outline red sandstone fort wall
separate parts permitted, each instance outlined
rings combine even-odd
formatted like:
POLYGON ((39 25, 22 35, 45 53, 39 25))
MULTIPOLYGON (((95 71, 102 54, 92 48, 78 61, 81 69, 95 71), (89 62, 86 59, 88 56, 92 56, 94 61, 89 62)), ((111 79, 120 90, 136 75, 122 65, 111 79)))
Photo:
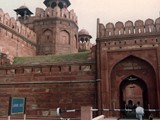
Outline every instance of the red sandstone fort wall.
MULTIPOLYGON (((56 108, 59 107, 69 109, 80 109, 81 106, 88 106, 86 105, 96 106, 96 95, 97 95, 96 91, 95 68, 95 64, 91 62, 87 63, 67 64, 64 65, 60 64, 37 65, 19 66, 2 66, 0 72, 0 102, 1 100, 0 107, 0 115, 3 116, 7 115, 7 111, 9 103, 9 97, 13 96, 16 97, 26 97, 27 101, 27 106, 26 111, 28 116, 54 116, 56 108)), ((74 113, 71 115, 76 117, 80 115, 79 113, 74 113)), ((66 116, 63 113, 62 116, 66 116)))

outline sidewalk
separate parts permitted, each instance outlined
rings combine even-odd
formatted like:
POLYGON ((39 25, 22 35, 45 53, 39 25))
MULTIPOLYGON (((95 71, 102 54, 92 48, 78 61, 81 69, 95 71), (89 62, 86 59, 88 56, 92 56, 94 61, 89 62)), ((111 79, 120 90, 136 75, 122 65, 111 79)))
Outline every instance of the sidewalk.
MULTIPOLYGON (((105 120, 138 120, 136 119, 124 119, 112 118, 105 118, 105 120)), ((160 120, 160 118, 153 118, 153 120, 160 120)), ((145 120, 149 120, 147 119, 142 119, 145 120)))
MULTIPOLYGON (((45 118, 41 117, 38 117, 34 118, 26 118, 26 120, 60 120, 58 118, 44 117, 45 118)), ((24 118, 21 118, 11 117, 10 120, 24 120, 24 118)), ((8 120, 8 118, 6 117, 0 117, 0 120, 8 120)))

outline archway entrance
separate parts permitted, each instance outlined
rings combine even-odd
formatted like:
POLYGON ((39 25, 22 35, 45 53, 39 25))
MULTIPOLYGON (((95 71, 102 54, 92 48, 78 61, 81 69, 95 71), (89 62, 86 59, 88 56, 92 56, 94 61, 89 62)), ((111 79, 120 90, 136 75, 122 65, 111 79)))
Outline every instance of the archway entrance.
POLYGON ((143 80, 133 75, 131 75, 129 76, 122 81, 119 88, 120 94, 120 105, 122 109, 132 109, 132 111, 126 112, 121 112, 121 116, 127 118, 134 118, 136 117, 135 112, 136 105, 138 101, 142 104, 140 105, 143 106, 146 110, 148 107, 148 91, 147 86, 143 80))
MULTIPOLYGON (((146 109, 151 108, 157 109, 157 103, 158 105, 157 96, 156 75, 154 70, 150 63, 142 59, 131 55, 118 62, 113 68, 111 72, 111 81, 108 83, 111 83, 110 90, 110 99, 109 103, 112 108, 125 108, 125 102, 124 104, 125 101, 127 106, 128 101, 132 101, 128 103, 131 103, 136 104, 138 100, 139 101, 140 101, 142 106, 146 109)), ((114 116, 123 116, 124 113, 110 113, 114 116)), ((131 117, 132 115, 130 114, 126 117, 131 117)), ((134 113, 133 116, 135 117, 134 113)), ((144 114, 147 115, 147 113, 144 114)))

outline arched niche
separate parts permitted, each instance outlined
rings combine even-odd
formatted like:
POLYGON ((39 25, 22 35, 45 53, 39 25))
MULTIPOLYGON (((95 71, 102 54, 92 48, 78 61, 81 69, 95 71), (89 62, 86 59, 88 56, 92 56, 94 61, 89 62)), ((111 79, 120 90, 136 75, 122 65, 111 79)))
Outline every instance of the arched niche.
POLYGON ((132 21, 128 21, 126 22, 125 23, 125 33, 128 34, 133 34, 134 33, 134 29, 133 22, 132 21))
POLYGON ((48 29, 47 29, 43 31, 40 41, 40 44, 51 44, 53 41, 53 34, 52 30, 48 29))
POLYGON ((115 25, 115 35, 123 35, 124 33, 124 24, 121 22, 117 22, 115 25))
POLYGON ((142 20, 138 20, 136 21, 135 22, 135 33, 137 34, 144 33, 144 22, 142 20))
POLYGON ((114 24, 113 23, 109 23, 107 24, 106 25, 106 36, 113 36, 114 34, 114 24))
POLYGON ((151 19, 147 19, 145 22, 145 30, 147 33, 150 32, 155 32, 155 30, 154 21, 151 19))
POLYGON ((71 40, 70 42, 70 35, 68 31, 64 30, 60 31, 59 37, 60 37, 59 41, 57 41, 57 43, 62 44, 70 44, 71 40))
POLYGON ((104 25, 103 24, 99 24, 99 37, 102 38, 106 36, 106 30, 104 25))

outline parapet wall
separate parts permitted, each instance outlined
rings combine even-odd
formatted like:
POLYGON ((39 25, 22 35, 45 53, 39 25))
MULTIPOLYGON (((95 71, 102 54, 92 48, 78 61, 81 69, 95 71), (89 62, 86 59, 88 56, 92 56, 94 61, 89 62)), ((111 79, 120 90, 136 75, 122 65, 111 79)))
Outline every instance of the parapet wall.
POLYGON ((103 24, 98 21, 100 20, 97 20, 97 38, 103 38, 112 36, 129 35, 134 34, 138 34, 151 33, 160 32, 160 18, 157 18, 155 21, 151 19, 147 19, 144 23, 142 20, 138 20, 134 22, 130 21, 125 22, 124 24, 121 22, 120 21, 115 24, 115 25, 112 23, 107 23, 106 26, 103 24))
POLYGON ((22 24, 18 21, 17 21, 12 17, 9 16, 8 13, 4 13, 2 9, 0 9, 0 23, 1 23, 7 26, 16 32, 17 32, 22 35, 29 40, 34 43, 36 43, 36 33, 31 30, 27 27, 22 24))
POLYGON ((70 20, 76 23, 77 25, 78 23, 77 19, 78 19, 74 11, 75 10, 70 10, 69 12, 69 10, 65 8, 61 9, 58 7, 53 8, 55 9, 51 8, 47 8, 44 10, 41 8, 36 8, 36 10, 35 17, 39 19, 40 18, 53 17, 57 17, 70 20))

